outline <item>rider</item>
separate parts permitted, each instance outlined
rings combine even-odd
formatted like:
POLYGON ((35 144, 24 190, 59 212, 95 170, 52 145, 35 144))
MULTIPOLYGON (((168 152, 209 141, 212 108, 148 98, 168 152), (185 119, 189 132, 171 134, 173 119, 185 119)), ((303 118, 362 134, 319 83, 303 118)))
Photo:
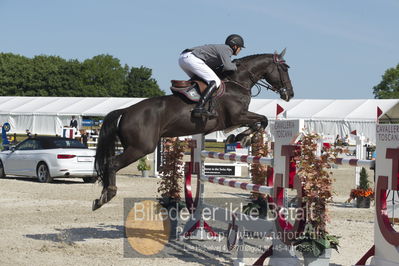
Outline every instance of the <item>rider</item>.
POLYGON ((218 68, 222 66, 222 71, 236 71, 237 67, 231 60, 231 55, 238 55, 238 54, 244 46, 244 40, 240 35, 234 34, 228 36, 224 44, 212 44, 194 47, 194 48, 184 50, 179 57, 179 65, 190 78, 197 76, 205 81, 208 86, 202 94, 200 99, 197 105, 192 112, 193 117, 209 116, 208 117, 215 115, 206 110, 204 107, 214 93, 221 84, 220 78, 213 72, 218 68))

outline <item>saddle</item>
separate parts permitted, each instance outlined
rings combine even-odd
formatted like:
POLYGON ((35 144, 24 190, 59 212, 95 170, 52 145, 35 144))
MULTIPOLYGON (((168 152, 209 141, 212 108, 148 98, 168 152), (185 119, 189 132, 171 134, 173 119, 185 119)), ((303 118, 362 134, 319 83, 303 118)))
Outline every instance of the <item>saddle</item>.
MULTIPOLYGON (((180 80, 171 80, 171 86, 170 88, 173 94, 178 94, 182 95, 192 102, 198 102, 200 99, 202 94, 205 90, 207 88, 207 84, 204 81, 200 80, 186 80, 188 81, 180 80)), ((220 86, 217 90, 216 90, 212 96, 212 98, 218 98, 222 96, 224 94, 225 90, 225 86, 223 82, 223 80, 220 86)))

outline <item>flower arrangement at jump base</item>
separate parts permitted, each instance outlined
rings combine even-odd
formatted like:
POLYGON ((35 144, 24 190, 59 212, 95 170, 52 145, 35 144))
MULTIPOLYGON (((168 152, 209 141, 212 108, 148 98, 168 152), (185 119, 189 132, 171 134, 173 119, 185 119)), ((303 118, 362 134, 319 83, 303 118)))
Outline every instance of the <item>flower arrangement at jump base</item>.
MULTIPOLYGON (((245 214, 249 214, 256 208, 261 218, 265 218, 267 214, 268 208, 268 195, 255 192, 251 192, 251 201, 245 206, 243 210, 245 214)), ((255 132, 251 139, 251 152, 252 156, 257 156, 264 157, 268 156, 270 152, 269 148, 268 143, 265 139, 265 129, 255 132)), ((250 172, 251 174, 251 180, 253 184, 262 185, 267 185, 267 176, 269 176, 271 171, 273 171, 271 167, 266 165, 258 164, 251 164, 250 172)))
POLYGON ((365 168, 363 166, 360 173, 360 182, 359 186, 355 189, 351 190, 349 199, 347 200, 347 204, 348 203, 355 199, 356 201, 356 207, 359 208, 368 208, 370 207, 370 203, 374 198, 374 192, 372 188, 370 188, 370 183, 368 179, 368 175, 365 168))
POLYGON ((167 208, 172 207, 176 207, 179 209, 186 205, 181 201, 182 185, 182 181, 184 177, 184 164, 183 160, 184 152, 190 145, 188 140, 179 140, 179 138, 162 138, 162 147, 163 152, 161 160, 162 164, 160 171, 160 175, 161 179, 158 183, 158 193, 161 193, 160 198, 158 199, 162 206, 167 208))
POLYGON ((322 154, 318 157, 317 152, 318 147, 317 142, 320 136, 316 134, 308 133, 303 135, 298 146, 296 159, 297 163, 297 174, 301 179, 303 186, 303 201, 305 204, 305 210, 307 218, 304 231, 301 234, 293 243, 297 251, 299 251, 303 254, 305 266, 317 261, 317 265, 329 265, 332 248, 338 251, 339 242, 338 237, 329 233, 326 228, 327 223, 330 220, 327 208, 327 204, 332 201, 332 179, 328 170, 340 150, 339 148, 323 147, 322 154))
POLYGON ((365 190, 363 189, 352 189, 350 195, 351 199, 355 199, 361 197, 368 197, 373 198, 374 193, 372 189, 370 188, 369 188, 365 190))

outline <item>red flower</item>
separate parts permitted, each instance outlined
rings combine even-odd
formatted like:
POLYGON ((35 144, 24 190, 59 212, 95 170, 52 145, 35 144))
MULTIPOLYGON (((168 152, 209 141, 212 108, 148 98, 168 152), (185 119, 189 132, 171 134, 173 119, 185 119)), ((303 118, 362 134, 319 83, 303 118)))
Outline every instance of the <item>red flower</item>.
POLYGON ((350 198, 346 201, 348 202, 359 197, 371 197, 369 198, 374 199, 374 193, 372 189, 370 188, 366 189, 352 189, 350 193, 350 198))

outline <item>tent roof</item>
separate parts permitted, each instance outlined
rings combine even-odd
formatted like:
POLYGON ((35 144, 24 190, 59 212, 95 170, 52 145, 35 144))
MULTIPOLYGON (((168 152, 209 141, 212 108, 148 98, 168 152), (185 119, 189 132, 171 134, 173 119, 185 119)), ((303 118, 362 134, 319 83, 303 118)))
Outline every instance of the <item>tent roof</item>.
MULTIPOLYGON (((287 112, 287 118, 293 119, 322 120, 376 121, 377 105, 384 113, 383 119, 394 120, 399 120, 399 99, 388 99, 384 100, 370 99, 337 100, 331 99, 297 99, 286 102, 281 100, 261 99, 252 99, 249 109, 253 112, 259 113, 264 115, 273 120, 276 115, 276 104, 281 105, 287 112)), ((143 100, 145 98, 121 98, 99 97, 32 97, 2 96, 0 99, 0 114, 19 114, 56 115, 100 116, 104 116, 112 110, 129 106, 143 100)))
POLYGON ((284 108, 287 112, 287 118, 294 119, 319 120, 355 121, 376 121, 377 111, 378 106, 383 112, 383 116, 379 119, 394 120, 399 120, 399 99, 386 99, 382 100, 374 99, 356 99, 346 100, 324 99, 297 99, 287 102, 280 100, 252 99, 249 110, 251 111, 265 115, 272 120, 276 117, 276 104, 278 104, 284 108))
POLYGON ((136 103, 144 99, 145 98, 120 98, 98 97, 21 97, 5 96, 0 98, 0 114, 27 114, 50 115, 70 115, 93 116, 104 116, 111 111, 120 108, 126 107, 136 103))

